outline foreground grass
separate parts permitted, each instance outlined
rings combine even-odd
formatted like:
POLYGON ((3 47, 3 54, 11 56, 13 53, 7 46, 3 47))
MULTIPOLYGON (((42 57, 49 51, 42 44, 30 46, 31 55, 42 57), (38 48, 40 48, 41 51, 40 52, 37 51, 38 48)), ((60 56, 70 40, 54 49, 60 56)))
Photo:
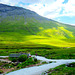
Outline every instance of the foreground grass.
POLYGON ((48 75, 75 75, 75 63, 73 63, 69 64, 73 66, 71 67, 72 66, 67 67, 66 65, 61 65, 53 69, 50 69, 48 75))
POLYGON ((40 61, 39 61, 36 59, 33 60, 32 56, 31 58, 27 58, 25 61, 21 62, 12 62, 14 63, 10 62, 10 63, 0 61, 0 74, 5 73, 6 73, 17 70, 28 67, 37 66, 35 65, 40 65, 40 61))
POLYGON ((33 55, 35 55, 37 52, 37 55, 47 57, 45 58, 52 59, 75 59, 75 48, 66 48, 62 49, 64 48, 52 49, 45 49, 39 48, 41 49, 36 48, 38 49, 0 49, 0 56, 7 56, 12 53, 18 53, 22 52, 25 53, 29 53, 29 52, 33 55))

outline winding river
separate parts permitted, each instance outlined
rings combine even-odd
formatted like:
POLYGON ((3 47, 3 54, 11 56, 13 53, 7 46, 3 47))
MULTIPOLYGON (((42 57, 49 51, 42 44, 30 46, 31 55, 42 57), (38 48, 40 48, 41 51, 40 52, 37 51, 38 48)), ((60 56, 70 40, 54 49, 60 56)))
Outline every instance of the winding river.
POLYGON ((68 60, 63 59, 59 60, 47 59, 44 57, 39 56, 35 56, 35 58, 37 58, 39 60, 46 61, 47 62, 52 61, 54 63, 44 64, 45 65, 31 67, 22 69, 15 71, 11 72, 5 75, 39 75, 43 72, 49 70, 50 68, 54 68, 55 67, 63 64, 75 62, 75 59, 66 59, 68 60))

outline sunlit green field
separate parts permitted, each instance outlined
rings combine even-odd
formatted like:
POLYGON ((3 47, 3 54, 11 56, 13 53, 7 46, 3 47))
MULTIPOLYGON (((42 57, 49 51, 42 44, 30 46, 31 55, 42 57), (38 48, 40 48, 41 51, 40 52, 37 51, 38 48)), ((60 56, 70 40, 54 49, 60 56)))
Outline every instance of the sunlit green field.
MULTIPOLYGON (((72 38, 70 42, 70 39, 68 43, 68 39, 62 39, 64 40, 61 39, 49 37, 43 36, 34 35, 30 35, 28 36, 23 36, 22 38, 18 37, 20 38, 18 39, 23 39, 18 41, 16 37, 16 40, 13 36, 13 38, 7 37, 9 38, 5 38, 5 40, 1 41, 0 42, 0 48, 19 48, 17 47, 21 48, 30 47, 36 47, 34 48, 39 47, 54 47, 52 46, 59 47, 75 47, 75 42, 74 38, 72 43, 72 38)), ((2 37, 2 39, 3 39, 3 38, 2 37)))
POLYGON ((13 19, 12 21, 12 16, 11 16, 9 17, 8 17, 1 21, 0 26, 0 48, 38 48, 36 47, 41 48, 39 47, 48 48, 63 47, 75 47, 75 26, 72 26, 63 24, 53 21, 45 21, 47 20, 41 21, 37 20, 34 18, 28 18, 24 19, 24 17, 15 17, 14 21, 13 19), (20 18, 19 19, 19 20, 16 19, 20 18))

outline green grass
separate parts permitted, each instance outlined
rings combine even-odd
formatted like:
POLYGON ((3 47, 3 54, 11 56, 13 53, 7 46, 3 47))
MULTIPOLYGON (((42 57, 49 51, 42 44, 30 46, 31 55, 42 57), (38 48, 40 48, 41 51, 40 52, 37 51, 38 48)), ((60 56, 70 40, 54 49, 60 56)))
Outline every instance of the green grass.
POLYGON ((0 66, 4 65, 2 64, 4 63, 0 62, 0 66))
POLYGON ((29 52, 33 55, 35 55, 37 52, 37 55, 45 57, 49 59, 75 59, 75 48, 64 48, 63 50, 63 48, 49 49, 45 49, 39 48, 41 49, 37 48, 38 49, 34 48, 36 49, 0 49, 0 56, 6 55, 6 56, 12 53, 18 53, 22 52, 25 53, 29 53, 29 52))
POLYGON ((49 72, 52 72, 47 75, 75 75, 75 63, 70 63, 74 66, 72 67, 66 67, 65 65, 61 65, 53 69, 50 69, 49 72))
POLYGON ((48 47, 46 48, 50 47, 48 48, 57 47, 75 47, 75 26, 72 26, 59 23, 52 21, 43 20, 41 21, 37 20, 34 18, 26 18, 26 19, 22 16, 20 17, 18 16, 13 19, 12 18, 14 17, 10 16, 8 17, 7 17, 3 20, 1 21, 0 26, 0 48, 27 48, 27 47, 31 48, 35 47, 33 48, 39 47, 37 48, 42 47, 48 47))

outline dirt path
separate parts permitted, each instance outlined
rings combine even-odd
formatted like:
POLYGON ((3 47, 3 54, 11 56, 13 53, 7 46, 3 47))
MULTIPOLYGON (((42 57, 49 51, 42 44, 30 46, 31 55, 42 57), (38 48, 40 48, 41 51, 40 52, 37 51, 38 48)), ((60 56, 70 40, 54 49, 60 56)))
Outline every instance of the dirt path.
POLYGON ((0 58, 6 58, 10 56, 8 56, 0 56, 0 58))
POLYGON ((1 62, 5 62, 10 63, 11 61, 7 59, 0 59, 1 62))

